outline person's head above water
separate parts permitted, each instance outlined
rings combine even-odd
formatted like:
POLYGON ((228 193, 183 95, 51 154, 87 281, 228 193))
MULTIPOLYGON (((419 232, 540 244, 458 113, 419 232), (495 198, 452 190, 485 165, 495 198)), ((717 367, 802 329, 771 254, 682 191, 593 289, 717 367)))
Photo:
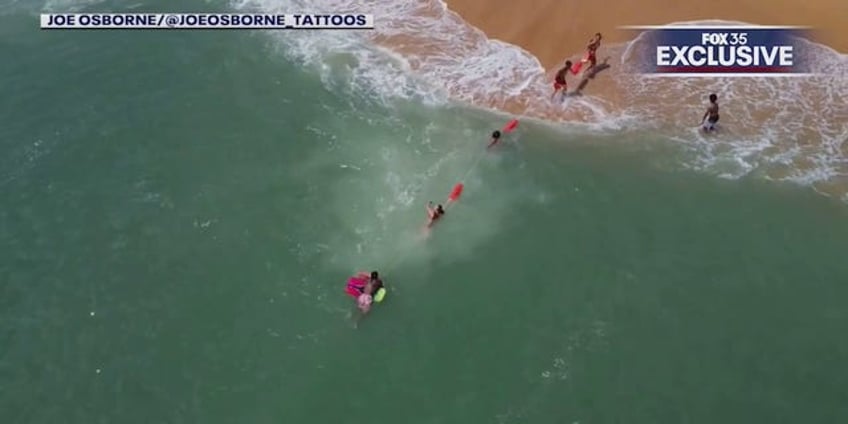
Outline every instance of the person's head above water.
POLYGON ((442 214, 446 213, 445 212, 442 205, 440 204, 438 204, 436 209, 437 213, 442 214))
POLYGON ((496 130, 492 133, 492 137, 495 139, 497 139, 501 137, 501 132, 497 130, 496 130))
POLYGON ((372 271, 370 275, 370 278, 374 280, 378 279, 379 277, 379 275, 377 271, 372 271))
POLYGON ((568 60, 566 60, 564 66, 565 64, 565 68, 571 68, 572 66, 572 61, 568 60))
POLYGON ((712 103, 716 103, 717 101, 717 95, 713 93, 714 94, 710 94, 709 99, 710 102, 712 103))

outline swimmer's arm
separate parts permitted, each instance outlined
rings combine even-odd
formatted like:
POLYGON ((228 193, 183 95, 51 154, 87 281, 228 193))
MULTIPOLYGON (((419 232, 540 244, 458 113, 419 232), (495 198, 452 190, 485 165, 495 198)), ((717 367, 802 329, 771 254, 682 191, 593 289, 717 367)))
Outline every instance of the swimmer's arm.
POLYGON ((701 123, 704 123, 707 117, 709 116, 710 110, 708 109, 703 116, 702 119, 701 123))

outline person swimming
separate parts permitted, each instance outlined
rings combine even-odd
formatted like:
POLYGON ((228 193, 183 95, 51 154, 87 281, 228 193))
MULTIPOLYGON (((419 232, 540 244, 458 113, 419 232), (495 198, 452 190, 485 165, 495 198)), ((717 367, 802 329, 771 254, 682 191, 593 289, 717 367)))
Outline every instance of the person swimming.
POLYGON ((490 144, 486 148, 490 148, 499 142, 501 136, 501 132, 497 130, 495 130, 492 134, 492 138, 490 144))
POLYGON ((430 227, 439 219, 445 214, 445 210, 441 204, 438 204, 434 209, 432 206, 434 202, 430 201, 427 206, 429 221, 427 226, 430 227))
POLYGON ((360 295, 365 294, 368 284, 376 285, 378 286, 372 290, 374 292, 383 286, 377 271, 373 271, 369 273, 365 272, 360 272, 349 279, 346 287, 346 291, 351 297, 358 298, 360 295))
POLYGON ((373 303, 373 295, 362 293, 357 299, 357 305, 360 310, 366 315, 370 310, 370 308, 373 303))
POLYGON ((356 300, 358 308, 364 313, 368 313, 376 295, 380 289, 385 287, 377 271, 372 271, 371 273, 361 272, 355 276, 350 278, 347 285, 346 292, 356 300))
POLYGON ((366 284, 364 288, 363 293, 371 295, 375 295, 379 289, 384 288, 383 282, 382 282, 377 271, 372 271, 369 280, 366 284))
POLYGON ((719 106, 717 103, 717 95, 713 93, 709 97, 709 101, 710 103, 703 117, 701 123, 703 130, 708 132, 716 130, 716 125, 719 120, 719 106))

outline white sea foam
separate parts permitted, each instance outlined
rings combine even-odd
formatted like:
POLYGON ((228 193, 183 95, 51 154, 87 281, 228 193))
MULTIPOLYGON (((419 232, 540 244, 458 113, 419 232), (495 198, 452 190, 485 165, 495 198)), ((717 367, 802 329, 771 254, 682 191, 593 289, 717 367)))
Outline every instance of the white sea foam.
POLYGON ((365 92, 384 101, 415 98, 434 105, 452 100, 492 109, 504 109, 517 104, 531 115, 542 113, 552 116, 556 110, 568 110, 570 116, 577 116, 582 126, 600 124, 604 128, 625 126, 613 122, 621 117, 603 99, 586 96, 572 97, 565 100, 566 105, 537 104, 539 98, 547 99, 550 94, 549 79, 539 61, 530 53, 516 46, 487 38, 484 33, 469 25, 438 0, 422 0, 413 2, 401 0, 358 2, 343 0, 328 0, 313 2, 294 0, 239 0, 232 3, 237 10, 284 11, 328 11, 370 13, 378 17, 375 31, 363 32, 318 31, 277 33, 272 35, 283 45, 285 54, 319 72, 322 79, 337 88, 340 82, 358 92, 365 92))
POLYGON ((34 2, 31 0, 0 0, 0 16, 14 15, 19 14, 26 14, 32 16, 38 16, 39 13, 72 13, 82 11, 89 7, 103 3, 107 0, 47 0, 43 2, 34 2))
POLYGON ((105 0, 48 0, 44 3, 43 11, 47 13, 70 13, 79 12, 96 5, 107 2, 105 0))
MULTIPOLYGON (((285 11, 323 11, 369 13, 379 17, 374 32, 309 31, 272 34, 287 56, 315 69, 329 87, 363 94, 379 102, 389 103, 401 99, 412 99, 430 104, 441 104, 452 100, 492 109, 516 110, 549 121, 559 115, 570 131, 601 132, 648 129, 691 148, 695 156, 687 166, 732 179, 756 172, 768 178, 807 184, 820 183, 848 172, 848 165, 843 146, 848 136, 848 57, 822 45, 806 41, 817 76, 805 78, 711 78, 651 79, 626 72, 637 59, 641 40, 637 39, 621 47, 610 46, 616 87, 622 99, 611 100, 587 95, 566 98, 563 105, 550 105, 549 77, 537 59, 522 48, 488 38, 437 0, 407 1, 403 0, 367 1, 337 0, 238 0, 232 4, 238 10, 285 11), (695 130, 709 92, 718 92, 722 109, 721 132, 707 135, 695 130)), ((718 21, 676 22, 674 25, 697 24, 745 25, 740 22, 718 21)))

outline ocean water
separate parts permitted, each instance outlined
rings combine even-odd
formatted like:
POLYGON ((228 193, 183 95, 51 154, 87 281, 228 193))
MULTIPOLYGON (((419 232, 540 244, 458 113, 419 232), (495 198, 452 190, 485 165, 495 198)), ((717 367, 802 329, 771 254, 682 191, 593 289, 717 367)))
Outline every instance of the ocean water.
MULTIPOLYGON (((716 146, 662 132, 662 125, 628 127, 633 111, 616 112, 590 95, 575 101, 598 113, 586 124, 561 124, 532 113, 494 149, 486 152, 487 135, 511 118, 433 80, 405 57, 350 33, 174 32, 39 32, 36 17, 41 10, 244 10, 258 4, 187 1, 167 2, 0 2, 0 85, 0 247, 0 423, 736 423, 769 422, 837 423, 848 420, 848 287, 848 206, 836 196, 823 196, 811 181, 770 179, 756 151, 700 166, 715 149, 733 153, 732 140, 716 146), (342 288, 351 272, 380 269, 390 290, 385 302, 361 319, 342 288), (440 201, 461 181, 465 192, 431 233, 423 233, 426 201, 440 201)), ((826 102, 825 122, 836 136, 847 128, 837 104, 826 102)), ((306 2, 263 5, 308 10, 306 2)))

